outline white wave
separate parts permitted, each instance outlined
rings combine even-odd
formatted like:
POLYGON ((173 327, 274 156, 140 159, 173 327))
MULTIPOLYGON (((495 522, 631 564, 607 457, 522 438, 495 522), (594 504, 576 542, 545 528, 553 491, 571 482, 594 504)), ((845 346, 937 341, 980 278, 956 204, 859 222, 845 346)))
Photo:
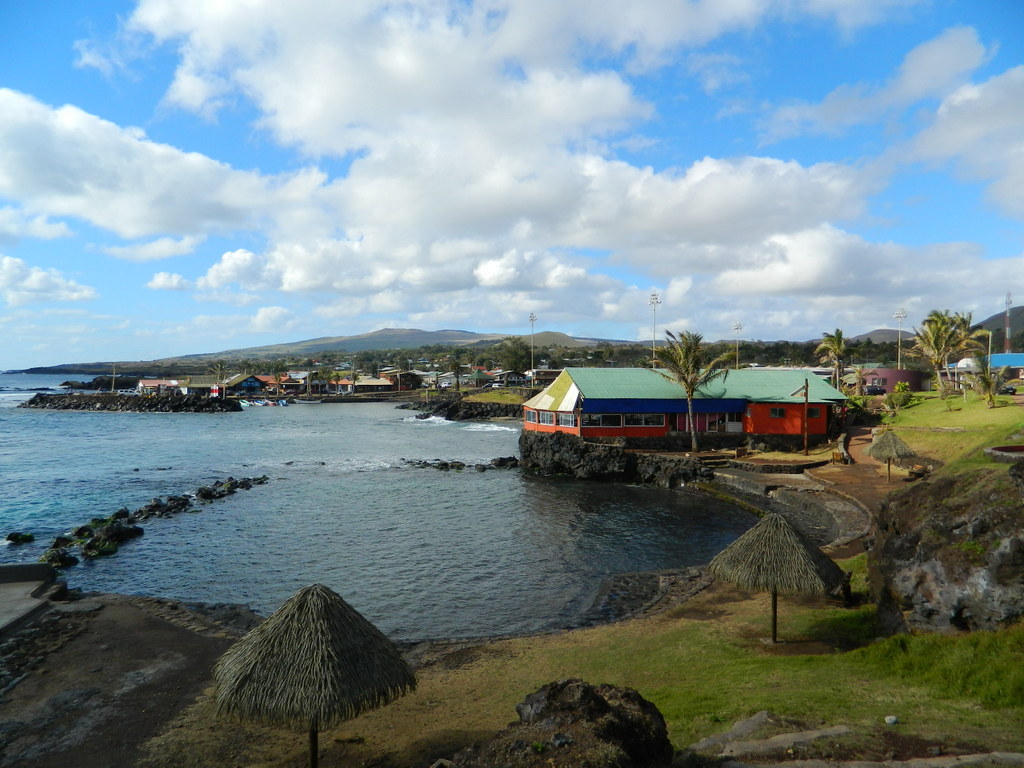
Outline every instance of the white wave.
POLYGON ((402 419, 403 422, 417 423, 435 426, 444 426, 451 425, 455 423, 448 420, 442 417, 436 416, 430 416, 426 418, 419 418, 415 416, 410 416, 402 419))
POLYGON ((520 427, 513 427, 490 423, 472 423, 463 427, 468 431, 491 432, 518 432, 520 427))

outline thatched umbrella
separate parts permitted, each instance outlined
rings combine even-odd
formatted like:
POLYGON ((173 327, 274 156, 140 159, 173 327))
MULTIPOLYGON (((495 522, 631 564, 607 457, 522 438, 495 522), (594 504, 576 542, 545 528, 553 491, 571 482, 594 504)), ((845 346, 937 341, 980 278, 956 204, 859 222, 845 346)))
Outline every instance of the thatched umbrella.
POLYGON ((296 592, 269 618, 228 650, 214 667, 217 713, 309 730, 310 766, 318 765, 318 731, 388 703, 416 687, 415 677, 393 643, 335 592, 317 583, 296 592))
POLYGON ((771 624, 771 642, 777 642, 777 597, 780 592, 784 594, 826 594, 839 587, 845 576, 837 565, 779 514, 769 512, 759 522, 712 559, 708 570, 716 577, 732 582, 745 589, 771 592, 772 619, 771 624))
POLYGON ((864 450, 866 454, 879 461, 884 460, 887 466, 887 482, 891 482, 891 462, 895 459, 910 458, 917 454, 890 429, 874 437, 871 445, 864 450))

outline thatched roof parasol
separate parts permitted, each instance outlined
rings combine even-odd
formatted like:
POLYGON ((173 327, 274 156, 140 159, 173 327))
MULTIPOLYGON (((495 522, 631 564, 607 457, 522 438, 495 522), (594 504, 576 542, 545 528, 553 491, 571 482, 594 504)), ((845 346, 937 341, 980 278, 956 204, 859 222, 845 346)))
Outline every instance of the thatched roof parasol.
POLYGON ((716 556, 709 565, 709 571, 716 577, 732 582, 745 589, 772 592, 772 643, 777 641, 777 594, 826 594, 840 586, 844 578, 842 570, 816 546, 794 528, 787 520, 777 513, 769 513, 754 526, 716 556))
POLYGON ((218 714, 310 729, 310 765, 316 766, 318 731, 390 702, 417 686, 415 677, 393 643, 335 592, 316 583, 298 591, 261 625, 249 633, 223 655, 214 668, 218 714))
POLYGON ((891 460, 914 457, 916 453, 891 430, 887 430, 875 436, 870 446, 865 449, 865 453, 872 458, 880 461, 885 460, 887 467, 887 482, 891 481, 891 460))

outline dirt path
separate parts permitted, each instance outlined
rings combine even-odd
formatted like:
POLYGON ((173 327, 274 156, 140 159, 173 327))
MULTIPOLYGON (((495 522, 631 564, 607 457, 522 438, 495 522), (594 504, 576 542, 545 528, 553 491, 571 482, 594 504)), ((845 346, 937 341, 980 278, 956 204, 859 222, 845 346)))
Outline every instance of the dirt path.
POLYGON ((23 678, 0 698, 0 766, 15 768, 130 768, 137 764, 139 746, 162 731, 166 723, 191 703, 209 682, 212 665, 238 635, 187 611, 175 602, 109 596, 56 606, 38 622, 6 643, 5 664, 21 665, 23 678))

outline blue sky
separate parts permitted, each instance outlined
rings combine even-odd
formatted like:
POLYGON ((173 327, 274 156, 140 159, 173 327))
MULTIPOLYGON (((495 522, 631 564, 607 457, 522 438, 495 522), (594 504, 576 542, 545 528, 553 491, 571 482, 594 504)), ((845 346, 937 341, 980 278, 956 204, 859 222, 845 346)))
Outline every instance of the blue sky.
POLYGON ((1007 292, 1024 303, 1024 3, 999 0, 635 0, 630 3, 522 0, 184 2, 180 0, 6 0, 0 23, 0 370, 79 361, 142 360, 399 327, 523 334, 535 327, 592 337, 649 340, 652 332, 697 330, 710 339, 744 338, 805 340, 840 327, 850 335, 894 325, 893 312, 904 307, 909 328, 936 307, 988 316, 1002 310, 1007 292), (652 315, 650 293, 662 299, 652 315))

